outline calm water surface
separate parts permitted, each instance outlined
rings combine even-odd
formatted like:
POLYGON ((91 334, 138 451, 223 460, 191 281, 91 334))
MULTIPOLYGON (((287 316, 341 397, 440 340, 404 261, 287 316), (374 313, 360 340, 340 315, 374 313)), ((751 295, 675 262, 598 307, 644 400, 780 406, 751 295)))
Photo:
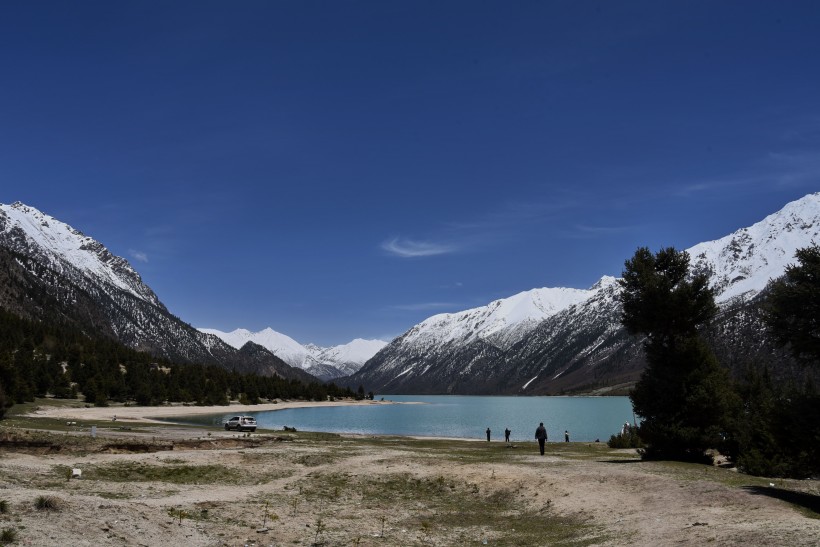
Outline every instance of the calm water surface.
MULTIPOLYGON (((532 440, 538 423, 543 421, 548 431, 550 441, 564 441, 564 430, 569 430, 571 441, 605 441, 627 421, 633 423, 632 405, 627 397, 539 397, 379 395, 375 398, 399 402, 416 402, 421 404, 377 405, 369 406, 302 408, 247 413, 256 417, 260 428, 281 430, 284 426, 295 427, 300 430, 360 434, 388 434, 438 437, 485 438, 487 426, 492 430, 492 440, 503 440, 505 427, 511 430, 511 439, 517 441, 532 440)), ((235 412, 205 416, 177 418, 174 422, 220 425, 235 412)))

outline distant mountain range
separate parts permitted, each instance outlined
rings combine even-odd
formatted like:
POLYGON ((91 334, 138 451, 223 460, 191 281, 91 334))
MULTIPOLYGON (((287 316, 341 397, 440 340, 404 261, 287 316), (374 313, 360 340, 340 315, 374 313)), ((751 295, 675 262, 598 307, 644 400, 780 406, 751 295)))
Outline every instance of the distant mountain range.
POLYGON ((388 343, 381 340, 372 340, 356 339, 346 344, 325 348, 311 344, 303 345, 286 335, 268 328, 258 332, 251 332, 245 329, 237 329, 231 332, 223 332, 215 329, 199 328, 201 332, 215 335, 232 347, 239 349, 249 342, 262 346, 293 367, 298 367, 325 381, 352 374, 357 371, 388 343))
MULTIPOLYGON (((359 339, 331 349, 302 344, 269 328, 255 333, 242 329, 227 333, 211 329, 198 330, 170 313, 127 261, 110 253, 102 244, 38 210, 18 202, 0 206, 0 306, 30 319, 59 321, 118 340, 127 346, 176 361, 219 365, 242 372, 254 372, 310 381, 330 379, 355 388, 359 385, 378 393, 549 394, 586 392, 615 393, 635 383, 645 365, 639 340, 627 335, 620 325, 619 285, 614 277, 604 276, 590 289, 556 288, 533 289, 474 309, 429 317, 389 343, 359 339)), ((820 241, 820 192, 795 201, 750 227, 688 249, 693 269, 708 273, 722 311, 707 333, 720 359, 737 369, 750 360, 782 363, 786 359, 768 344, 757 311, 757 303, 769 280, 781 276, 797 250, 820 241)))
MULTIPOLYGON (((391 342, 348 379, 348 385, 363 384, 378 393, 554 394, 568 392, 611 392, 612 387, 627 387, 636 381, 645 365, 639 341, 627 335, 620 325, 619 285, 613 277, 605 276, 589 290, 560 288, 535 289, 467 311, 431 316, 391 342)), ((771 279, 781 276, 789 263, 793 263, 795 250, 820 241, 820 192, 795 201, 750 227, 744 228, 717 240, 690 247, 691 269, 708 273, 722 311, 708 334, 724 362, 737 363, 741 352, 745 358, 772 359, 773 348, 766 343, 757 312, 757 297, 771 279)))

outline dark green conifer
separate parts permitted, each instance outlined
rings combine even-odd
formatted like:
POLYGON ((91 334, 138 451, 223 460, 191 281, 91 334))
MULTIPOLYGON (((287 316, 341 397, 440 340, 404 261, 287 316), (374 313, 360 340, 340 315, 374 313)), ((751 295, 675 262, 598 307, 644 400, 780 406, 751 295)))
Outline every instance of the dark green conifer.
POLYGON ((644 346, 648 364, 630 397, 635 411, 643 420, 639 435, 646 444, 644 457, 695 460, 704 459, 706 449, 720 447, 725 441, 737 399, 730 387, 728 372, 721 366, 698 332, 698 328, 712 319, 717 310, 706 275, 689 273, 689 254, 668 247, 653 255, 647 248, 639 248, 631 260, 626 261, 623 274, 621 299, 623 306, 622 323, 631 334, 647 336, 644 346))

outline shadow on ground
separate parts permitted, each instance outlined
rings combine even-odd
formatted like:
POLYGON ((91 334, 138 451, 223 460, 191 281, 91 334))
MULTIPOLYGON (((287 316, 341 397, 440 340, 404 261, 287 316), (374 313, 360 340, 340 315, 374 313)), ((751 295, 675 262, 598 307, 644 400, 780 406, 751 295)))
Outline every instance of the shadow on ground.
POLYGON ((787 502, 804 508, 814 512, 820 518, 820 496, 812 494, 787 490, 773 487, 757 486, 746 486, 744 489, 754 495, 766 496, 782 500, 787 502))

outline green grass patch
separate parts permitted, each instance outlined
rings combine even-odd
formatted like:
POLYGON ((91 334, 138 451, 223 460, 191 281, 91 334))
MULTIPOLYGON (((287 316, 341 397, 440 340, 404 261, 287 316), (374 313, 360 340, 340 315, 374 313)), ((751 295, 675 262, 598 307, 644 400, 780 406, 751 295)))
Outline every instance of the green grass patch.
MULTIPOLYGON (((272 471, 263 474, 243 472, 240 468, 236 468, 219 465, 193 465, 173 463, 164 463, 160 465, 156 465, 139 462, 119 462, 110 464, 83 467, 83 480, 95 480, 113 482, 161 482, 173 484, 258 484, 285 477, 291 474, 290 470, 272 471)), ((63 466, 55 466, 54 472, 59 475, 64 474, 63 466)))
POLYGON ((216 465, 207 465, 199 466, 172 464, 168 465, 154 465, 137 462, 120 462, 111 464, 90 467, 84 470, 84 479, 117 482, 165 482, 175 484, 226 484, 247 483, 246 476, 238 470, 216 465))
POLYGON ((478 485, 445 477, 418 477, 408 473, 399 473, 374 477, 352 475, 347 473, 314 473, 301 483, 299 496, 306 501, 324 499, 330 504, 339 497, 357 497, 362 510, 382 515, 386 502, 392 508, 390 513, 397 514, 396 508, 406 508, 410 516, 404 520, 390 522, 390 527, 416 530, 420 535, 440 538, 446 535, 454 541, 473 543, 485 530, 494 545, 582 545, 599 543, 605 538, 584 519, 552 513, 550 501, 540 510, 529 510, 521 497, 519 487, 481 490, 478 485))

